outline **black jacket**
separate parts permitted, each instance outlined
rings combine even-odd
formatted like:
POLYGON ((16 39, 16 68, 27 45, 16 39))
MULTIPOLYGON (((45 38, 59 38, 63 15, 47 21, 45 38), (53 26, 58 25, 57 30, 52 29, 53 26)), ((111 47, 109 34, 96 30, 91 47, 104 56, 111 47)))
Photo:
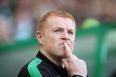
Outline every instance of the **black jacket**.
MULTIPOLYGON (((18 75, 18 77, 70 77, 66 69, 60 66, 55 65, 53 62, 52 62, 40 52, 38 52, 37 56, 35 57, 37 58, 35 58, 27 64, 22 68, 18 75)), ((83 76, 79 76, 75 75, 72 77, 81 77, 83 76)))

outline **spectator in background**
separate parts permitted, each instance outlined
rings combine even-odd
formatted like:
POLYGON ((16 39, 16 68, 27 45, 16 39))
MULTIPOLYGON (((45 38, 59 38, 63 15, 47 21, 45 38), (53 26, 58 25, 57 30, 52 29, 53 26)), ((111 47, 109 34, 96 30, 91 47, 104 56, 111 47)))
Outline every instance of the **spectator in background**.
POLYGON ((32 15, 32 14, 31 10, 32 12, 33 0, 18 0, 18 4, 16 8, 15 9, 15 14, 14 14, 16 22, 16 26, 15 39, 18 40, 23 40, 28 39, 32 37, 34 27, 34 23, 32 15))
POLYGON ((41 18, 41 19, 37 27, 37 30, 36 35, 40 45, 39 51, 36 58, 31 61, 23 67, 18 76, 19 77, 87 77, 87 72, 86 63, 82 60, 78 58, 72 53, 73 51, 74 44, 75 38, 76 28, 76 24, 74 19, 72 15, 64 11, 53 11, 49 12, 41 18))
POLYGON ((38 21, 43 15, 52 10, 58 10, 58 6, 55 4, 54 0, 39 0, 35 1, 33 8, 34 8, 33 11, 33 15, 34 19, 38 21))
POLYGON ((8 42, 12 42, 14 39, 14 35, 15 27, 13 23, 14 23, 14 21, 12 13, 10 8, 8 4, 8 1, 6 0, 1 0, 0 3, 0 43, 8 42))
POLYGON ((13 33, 12 28, 13 28, 11 24, 10 19, 5 18, 4 16, 0 16, 0 43, 9 42, 11 42, 13 39, 13 33))

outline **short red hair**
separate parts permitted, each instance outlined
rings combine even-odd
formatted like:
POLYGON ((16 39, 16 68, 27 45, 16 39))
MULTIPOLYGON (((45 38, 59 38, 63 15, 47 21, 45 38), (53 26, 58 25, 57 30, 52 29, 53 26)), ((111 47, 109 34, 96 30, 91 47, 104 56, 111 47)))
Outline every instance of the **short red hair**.
POLYGON ((39 31, 43 30, 43 28, 45 25, 45 23, 47 19, 48 18, 52 16, 56 16, 66 18, 68 18, 75 22, 74 17, 69 13, 65 11, 61 11, 57 10, 59 11, 51 11, 44 15, 40 20, 39 24, 37 26, 37 32, 39 29, 39 31))

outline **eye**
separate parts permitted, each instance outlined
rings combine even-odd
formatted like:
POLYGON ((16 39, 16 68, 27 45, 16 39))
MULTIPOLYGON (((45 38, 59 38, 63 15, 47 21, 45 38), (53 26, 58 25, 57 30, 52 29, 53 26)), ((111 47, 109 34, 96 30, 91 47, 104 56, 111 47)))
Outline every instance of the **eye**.
POLYGON ((54 32, 62 32, 64 30, 59 28, 57 29, 55 29, 54 32))
POLYGON ((73 34, 73 31, 68 31, 69 34, 73 34))
POLYGON ((60 29, 56 29, 55 32, 57 32, 62 31, 60 29))

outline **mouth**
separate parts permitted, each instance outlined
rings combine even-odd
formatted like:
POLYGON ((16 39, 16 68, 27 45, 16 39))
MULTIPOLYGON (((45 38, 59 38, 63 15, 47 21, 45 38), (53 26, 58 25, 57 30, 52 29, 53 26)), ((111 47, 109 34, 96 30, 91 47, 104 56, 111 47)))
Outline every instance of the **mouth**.
MULTIPOLYGON (((71 43, 67 42, 67 44, 68 44, 71 49, 72 47, 71 43)), ((63 45, 63 47, 65 42, 62 43, 61 43, 58 45, 63 45)))
POLYGON ((62 50, 65 51, 65 48, 64 43, 60 43, 59 45, 62 50))
POLYGON ((64 45, 64 43, 60 43, 59 45, 64 45))

